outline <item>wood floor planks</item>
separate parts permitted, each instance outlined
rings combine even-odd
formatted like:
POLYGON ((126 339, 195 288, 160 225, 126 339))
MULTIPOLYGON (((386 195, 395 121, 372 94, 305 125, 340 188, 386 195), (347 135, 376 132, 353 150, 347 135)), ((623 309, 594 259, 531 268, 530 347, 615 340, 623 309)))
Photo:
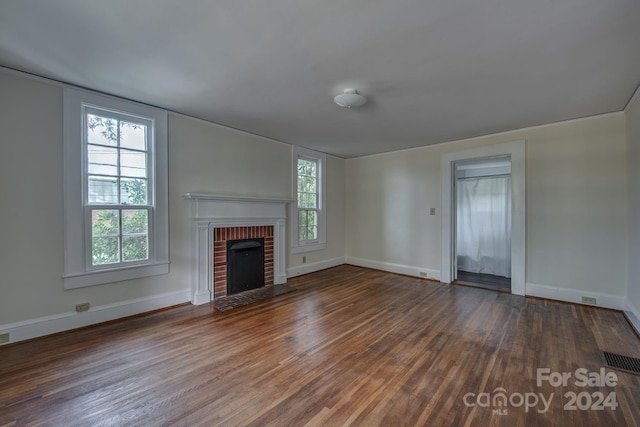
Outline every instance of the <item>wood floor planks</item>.
POLYGON ((523 297, 467 287, 445 285, 352 266, 342 266, 289 280, 298 291, 221 314, 209 305, 180 307, 7 346, 0 347, 0 426, 81 426, 310 425, 426 425, 431 426, 640 425, 640 377, 615 370, 619 383, 614 387, 576 387, 572 379, 567 386, 553 387, 548 383, 536 386, 536 368, 572 373, 580 367, 596 373, 602 365, 599 348, 640 358, 640 342, 620 312, 523 297), (510 405, 502 416, 492 412, 495 407, 467 406, 463 398, 468 394, 492 393, 501 388, 507 393, 554 393, 547 412, 510 405), (565 410, 565 392, 615 392, 619 406, 616 410, 565 410))

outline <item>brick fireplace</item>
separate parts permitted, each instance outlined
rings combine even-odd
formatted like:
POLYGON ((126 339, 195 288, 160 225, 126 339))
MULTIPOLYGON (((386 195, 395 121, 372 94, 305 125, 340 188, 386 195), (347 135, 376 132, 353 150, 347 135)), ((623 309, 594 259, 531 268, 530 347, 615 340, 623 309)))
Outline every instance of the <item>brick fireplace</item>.
POLYGON ((250 238, 264 238, 265 284, 286 284, 285 256, 286 252, 286 220, 287 204, 293 201, 288 199, 246 197, 238 196, 225 196, 206 194, 187 193, 183 196, 190 202, 190 218, 192 225, 192 304, 205 304, 216 298, 226 295, 226 241, 250 238))
POLYGON ((227 295, 227 242, 234 240, 260 238, 264 238, 264 277, 265 285, 270 285, 274 284, 273 266, 273 243, 273 226, 253 226, 249 227, 222 227, 213 229, 213 289, 214 299, 220 297, 227 295))

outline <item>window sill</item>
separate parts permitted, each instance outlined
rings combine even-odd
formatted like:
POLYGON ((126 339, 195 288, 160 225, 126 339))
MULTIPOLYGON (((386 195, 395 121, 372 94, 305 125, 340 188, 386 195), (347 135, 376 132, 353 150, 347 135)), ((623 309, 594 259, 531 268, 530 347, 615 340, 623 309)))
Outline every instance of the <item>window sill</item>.
POLYGON ((170 273, 169 272, 169 261, 150 264, 139 265, 114 269, 68 274, 63 276, 64 288, 66 290, 128 280, 170 273))
POLYGON ((299 245, 294 245, 291 250, 292 255, 293 254, 309 252, 322 250, 326 249, 326 243, 313 243, 309 244, 299 245))

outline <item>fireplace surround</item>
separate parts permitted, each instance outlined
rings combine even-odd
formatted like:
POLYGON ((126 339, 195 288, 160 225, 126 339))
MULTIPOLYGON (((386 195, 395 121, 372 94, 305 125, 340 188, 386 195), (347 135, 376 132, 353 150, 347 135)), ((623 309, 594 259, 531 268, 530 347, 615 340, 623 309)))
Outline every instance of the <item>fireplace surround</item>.
MULTIPOLYGON (((229 280, 233 280, 229 256, 229 243, 236 242, 247 239, 260 239, 263 244, 264 254, 262 261, 263 271, 264 274, 261 285, 272 285, 274 282, 273 268, 274 252, 274 237, 273 226, 252 226, 248 227, 216 227, 213 232, 213 299, 229 295, 229 280)), ((246 265, 242 269, 246 269, 246 265)))
MULTIPOLYGON (((285 266, 286 252, 286 220, 287 204, 294 201, 290 199, 233 196, 193 193, 187 193, 183 197, 190 201, 190 208, 192 259, 192 274, 191 299, 193 304, 202 304, 210 302, 215 298, 214 287, 214 247, 217 229, 220 234, 221 229, 233 229, 240 230, 250 227, 262 234, 259 229, 272 227, 273 251, 273 284, 286 283, 287 278, 285 266)), ((246 237, 271 237, 267 236, 251 235, 246 237)))

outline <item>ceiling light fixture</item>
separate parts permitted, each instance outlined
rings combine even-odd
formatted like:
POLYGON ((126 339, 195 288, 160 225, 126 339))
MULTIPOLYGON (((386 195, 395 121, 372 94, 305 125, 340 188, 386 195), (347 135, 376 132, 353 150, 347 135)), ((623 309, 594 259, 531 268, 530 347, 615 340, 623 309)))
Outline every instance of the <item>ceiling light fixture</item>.
POLYGON ((334 102, 341 107, 345 107, 350 108, 363 106, 366 102, 367 98, 359 94, 356 90, 352 88, 348 88, 343 91, 343 93, 338 95, 334 97, 334 102))

